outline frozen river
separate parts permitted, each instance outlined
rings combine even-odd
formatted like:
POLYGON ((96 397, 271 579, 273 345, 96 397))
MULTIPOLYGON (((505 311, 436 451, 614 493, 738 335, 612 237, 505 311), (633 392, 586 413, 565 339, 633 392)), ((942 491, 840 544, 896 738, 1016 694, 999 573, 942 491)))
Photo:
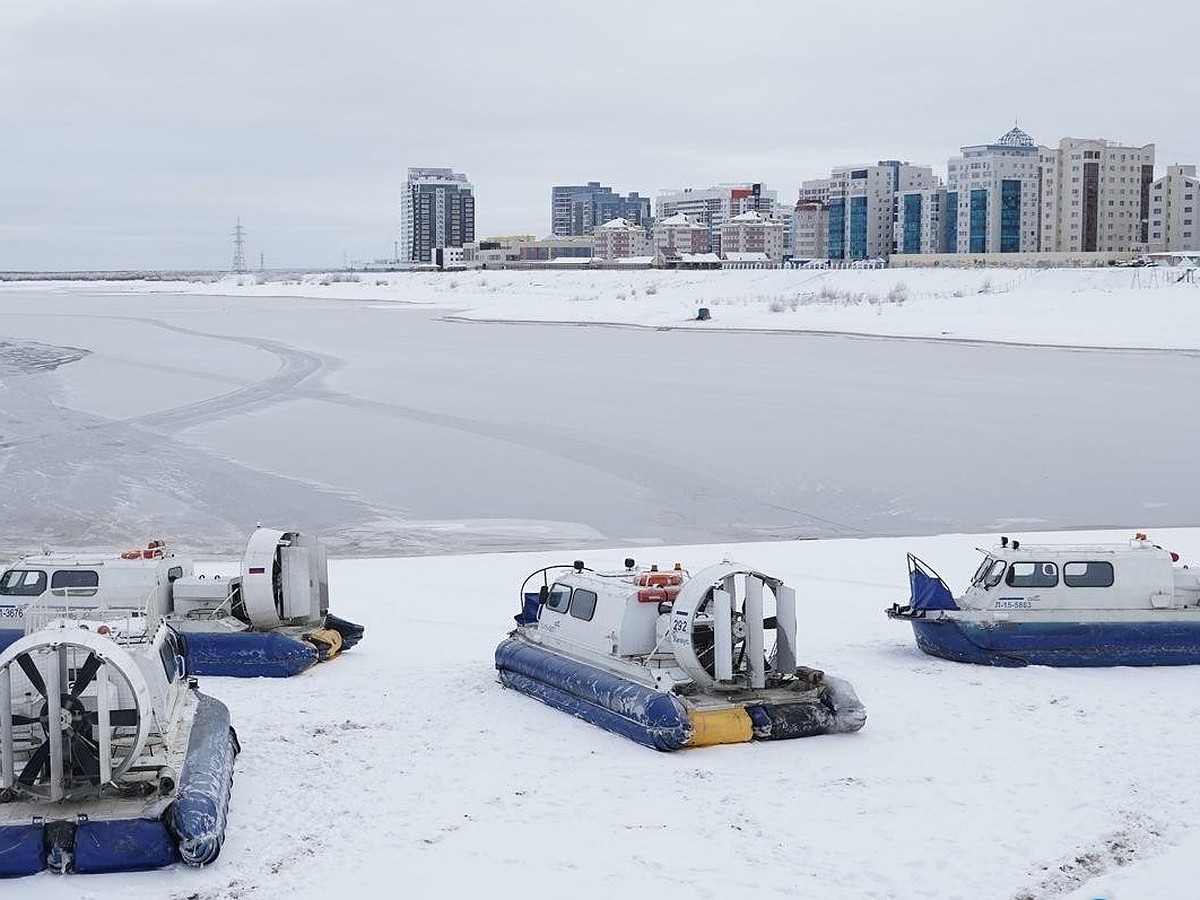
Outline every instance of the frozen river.
POLYGON ((393 555, 447 551, 927 533, 1189 525, 1200 522, 1200 483, 1193 477, 1198 428, 1185 410, 1200 374, 1200 358, 1184 352, 1078 351, 871 338, 544 325, 470 324, 443 320, 448 310, 377 301, 138 294, 84 286, 53 290, 7 285, 0 289, 1 548, 5 553, 41 546, 124 545, 158 535, 194 549, 228 552, 256 521, 320 532, 340 554, 393 555))

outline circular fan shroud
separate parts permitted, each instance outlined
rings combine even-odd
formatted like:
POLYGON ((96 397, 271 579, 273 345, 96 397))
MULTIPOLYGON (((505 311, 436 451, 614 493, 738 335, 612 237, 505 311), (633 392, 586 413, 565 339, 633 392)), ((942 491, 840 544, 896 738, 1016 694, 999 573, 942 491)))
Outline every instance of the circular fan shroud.
POLYGON ((148 735, 152 708, 151 692, 137 663, 129 651, 108 638, 84 629, 64 630, 61 638, 43 631, 21 638, 0 654, 0 787, 13 796, 53 801, 98 795, 101 785, 118 781, 140 756, 148 735))
MULTIPOLYGON (((688 579, 680 589, 672 607, 671 646, 678 663, 695 683, 704 688, 731 690, 751 688, 753 654, 761 654, 763 672, 767 667, 766 655, 772 650, 764 645, 764 632, 775 625, 767 615, 772 596, 777 611, 782 612, 787 605, 778 603, 784 586, 781 580, 753 569, 730 563, 722 563, 705 569, 688 579), (715 677, 718 664, 715 595, 720 590, 730 595, 730 650, 734 668, 732 680, 719 680, 715 677), (751 583, 757 581, 759 595, 758 614, 769 624, 754 637, 747 617, 748 593, 756 589, 751 583)), ((794 597, 791 601, 790 626, 776 628, 775 655, 783 647, 790 669, 794 669, 794 597)))

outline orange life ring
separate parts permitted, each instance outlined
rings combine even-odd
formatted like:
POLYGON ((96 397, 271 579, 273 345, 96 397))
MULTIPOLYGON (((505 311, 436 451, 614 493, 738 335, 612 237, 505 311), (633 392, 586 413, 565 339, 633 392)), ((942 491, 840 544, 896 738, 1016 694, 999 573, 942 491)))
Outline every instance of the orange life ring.
POLYGON ((677 571, 667 572, 650 571, 641 573, 635 576, 635 585, 642 587, 654 587, 677 586, 682 585, 684 579, 682 573, 677 571))
POLYGON ((158 540, 154 540, 149 542, 146 548, 126 551, 120 554, 120 558, 129 560, 162 558, 165 554, 165 542, 158 540))
POLYGON ((676 585, 666 586, 644 587, 638 590, 637 595, 638 602, 643 603, 673 602, 679 593, 680 587, 676 585))

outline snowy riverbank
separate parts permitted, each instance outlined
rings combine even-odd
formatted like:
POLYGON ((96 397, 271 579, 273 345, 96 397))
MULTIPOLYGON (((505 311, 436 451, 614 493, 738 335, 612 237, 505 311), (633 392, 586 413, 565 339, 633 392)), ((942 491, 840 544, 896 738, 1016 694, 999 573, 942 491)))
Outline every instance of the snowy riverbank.
MULTIPOLYGON (((296 278, 246 275, 207 282, 115 282, 105 288, 114 292, 175 291, 223 295, 284 296, 425 304, 448 309, 457 316, 476 320, 599 323, 681 328, 809 331, 1086 347, 1200 349, 1200 281, 1189 281, 1184 270, 1164 268, 1111 268, 1103 269, 930 269, 725 271, 715 272, 632 271, 479 271, 436 273, 368 273, 313 275, 296 278), (708 323, 694 320, 700 306, 711 310, 708 323)), ((34 286, 52 290, 54 284, 34 286)))

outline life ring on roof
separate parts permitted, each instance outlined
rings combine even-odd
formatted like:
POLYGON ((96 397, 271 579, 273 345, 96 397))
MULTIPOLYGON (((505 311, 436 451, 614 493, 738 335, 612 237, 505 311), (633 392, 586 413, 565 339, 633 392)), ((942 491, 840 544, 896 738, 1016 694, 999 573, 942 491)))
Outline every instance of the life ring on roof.
POLYGON ((644 587, 639 589, 637 593, 637 598, 638 602, 643 603, 673 602, 680 591, 680 586, 676 585, 669 586, 644 587))
POLYGON ((120 558, 128 560, 162 558, 165 554, 165 542, 161 540, 153 540, 148 543, 146 548, 127 551, 121 553, 120 558))
POLYGON ((634 584, 640 587, 663 587, 672 586, 677 587, 683 584, 684 578, 682 571, 659 572, 655 570, 635 575, 634 584))

